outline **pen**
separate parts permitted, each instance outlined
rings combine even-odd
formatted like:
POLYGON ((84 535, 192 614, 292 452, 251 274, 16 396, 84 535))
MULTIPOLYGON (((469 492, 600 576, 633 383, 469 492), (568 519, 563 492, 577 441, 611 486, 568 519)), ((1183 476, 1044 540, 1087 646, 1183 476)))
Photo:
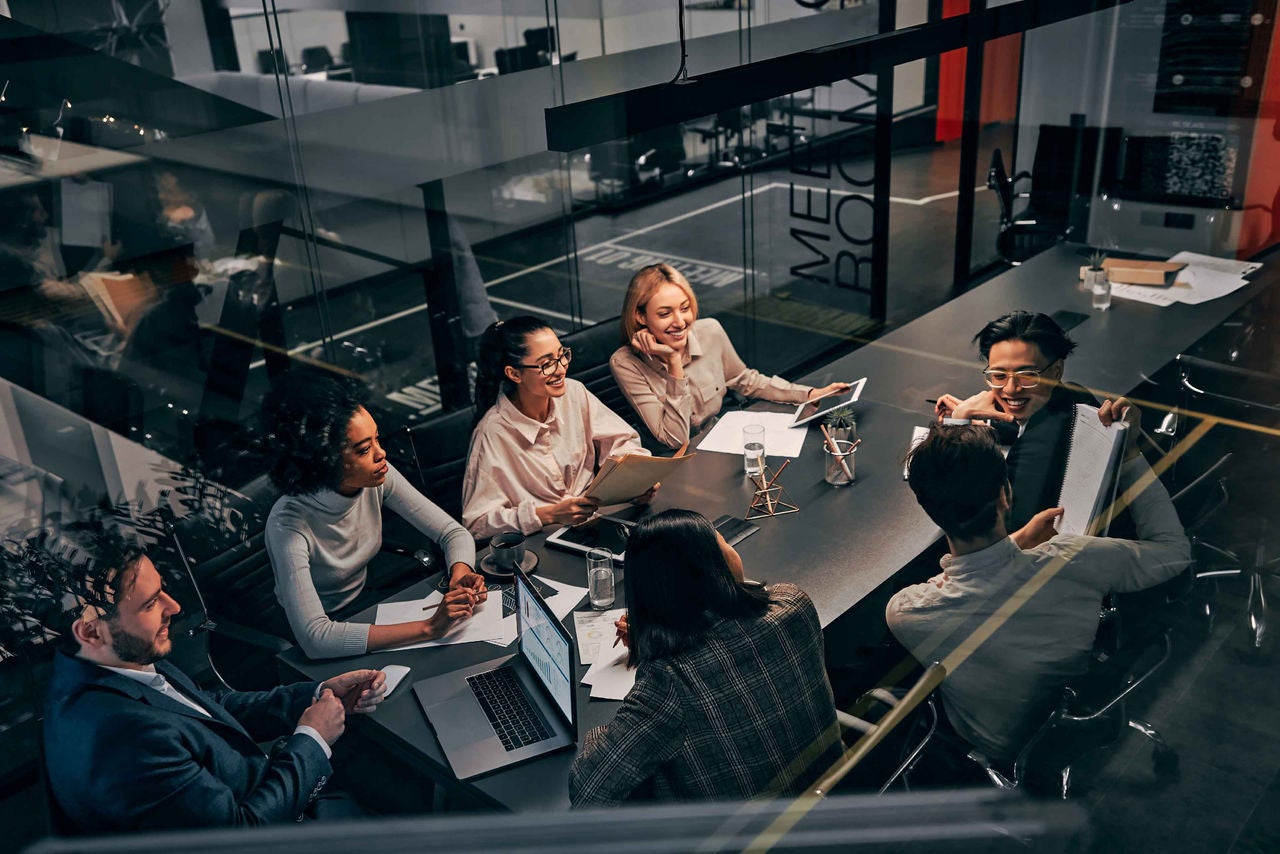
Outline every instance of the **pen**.
POLYGON ((938 399, 930 399, 926 398, 925 401, 926 403, 935 405, 938 403, 938 399))

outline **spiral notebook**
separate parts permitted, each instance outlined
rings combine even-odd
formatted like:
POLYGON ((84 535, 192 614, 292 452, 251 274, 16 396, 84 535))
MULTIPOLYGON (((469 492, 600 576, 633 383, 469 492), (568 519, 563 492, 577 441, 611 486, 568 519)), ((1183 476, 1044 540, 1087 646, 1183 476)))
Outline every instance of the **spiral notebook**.
POLYGON ((1115 501, 1126 436, 1127 426, 1120 420, 1105 428, 1098 419, 1098 408, 1077 403, 1068 433, 1068 457, 1062 487, 1057 506, 1065 508, 1058 526, 1059 533, 1105 535, 1110 519, 1109 509, 1115 501))

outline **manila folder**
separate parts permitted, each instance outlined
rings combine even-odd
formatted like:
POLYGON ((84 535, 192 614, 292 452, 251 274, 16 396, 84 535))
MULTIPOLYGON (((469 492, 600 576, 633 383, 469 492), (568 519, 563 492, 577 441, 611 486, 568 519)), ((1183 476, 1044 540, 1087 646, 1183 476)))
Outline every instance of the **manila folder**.
POLYGON ((624 502, 642 494, 667 477, 687 461, 693 458, 694 454, 667 458, 636 454, 628 454, 617 460, 607 460, 593 480, 584 491, 584 495, 594 498, 600 505, 609 505, 624 502))

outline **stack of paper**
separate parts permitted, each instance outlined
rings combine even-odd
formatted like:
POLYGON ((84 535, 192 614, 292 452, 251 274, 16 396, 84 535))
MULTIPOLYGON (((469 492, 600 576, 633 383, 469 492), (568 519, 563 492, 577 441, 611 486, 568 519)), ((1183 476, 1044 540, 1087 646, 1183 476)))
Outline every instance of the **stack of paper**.
POLYGON ((582 683, 591 687, 590 696, 594 699, 623 700, 635 684, 636 670, 627 666, 628 650, 620 646, 616 655, 600 655, 592 665, 582 679, 582 683))
MULTIPOLYGON (((437 639, 403 646, 395 649, 411 649, 477 641, 483 641, 501 638, 503 633, 502 596, 490 596, 474 610, 472 617, 454 624, 445 636, 437 639)), ((383 625, 410 622, 430 617, 434 611, 423 613, 425 608, 441 601, 443 597, 440 592, 434 591, 424 599, 407 602, 385 603, 378 606, 374 624, 383 625)))
POLYGON ((1114 297, 1163 306, 1179 303, 1195 305, 1230 294, 1249 283, 1245 276, 1262 267, 1259 263, 1245 262, 1184 251, 1172 256, 1169 261, 1175 263, 1186 263, 1186 267, 1177 274, 1177 282, 1169 288, 1154 288, 1142 285, 1112 284, 1112 293, 1114 297))
POLYGON ((627 611, 620 608, 606 611, 578 612, 574 614, 575 627, 580 665, 593 665, 602 651, 607 654, 617 639, 616 623, 627 611))
POLYGON ((750 423, 765 426, 765 451, 767 456, 799 457, 808 429, 790 429, 795 417, 793 413, 778 413, 749 410, 745 411, 728 411, 721 415, 719 421, 698 446, 698 450, 741 455, 743 451, 742 428, 750 423))

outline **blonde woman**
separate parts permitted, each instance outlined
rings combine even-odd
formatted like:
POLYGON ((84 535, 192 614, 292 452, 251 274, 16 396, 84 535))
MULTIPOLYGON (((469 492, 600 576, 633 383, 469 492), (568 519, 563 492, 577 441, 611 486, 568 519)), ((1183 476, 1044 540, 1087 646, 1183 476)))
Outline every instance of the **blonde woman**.
POLYGON ((627 343, 612 354, 610 365, 614 378, 651 433, 661 443, 672 448, 680 448, 701 425, 719 412, 727 388, 747 397, 794 404, 849 387, 847 383, 836 383, 817 389, 759 373, 743 364, 719 321, 709 318, 699 320, 697 299, 684 275, 665 263, 642 268, 630 281, 621 316, 622 336, 627 343))

